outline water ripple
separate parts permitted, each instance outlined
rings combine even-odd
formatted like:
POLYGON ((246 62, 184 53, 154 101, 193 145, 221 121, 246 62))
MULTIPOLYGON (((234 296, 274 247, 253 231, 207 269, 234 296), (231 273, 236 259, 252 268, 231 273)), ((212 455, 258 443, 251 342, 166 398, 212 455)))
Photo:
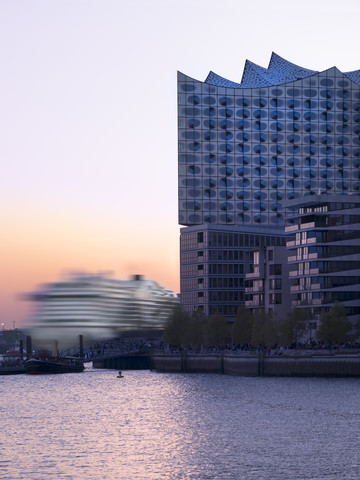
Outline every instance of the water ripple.
POLYGON ((26 375, 2 378, 0 382, 1 405, 0 412, 1 430, 0 479, 7 480, 96 480, 101 479, 134 480, 234 480, 358 480, 360 476, 359 447, 360 415, 358 406, 360 383, 358 379, 332 379, 250 378, 215 375, 162 374, 146 371, 125 371, 125 378, 117 380, 115 371, 87 369, 83 374, 32 377, 26 375))

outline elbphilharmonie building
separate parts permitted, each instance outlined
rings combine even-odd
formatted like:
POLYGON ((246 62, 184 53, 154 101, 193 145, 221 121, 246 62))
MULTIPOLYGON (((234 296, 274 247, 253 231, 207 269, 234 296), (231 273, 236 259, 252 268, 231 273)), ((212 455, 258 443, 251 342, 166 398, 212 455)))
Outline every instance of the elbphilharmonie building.
POLYGON ((178 72, 178 153, 179 223, 187 228, 181 228, 181 294, 183 304, 190 310, 200 307, 208 314, 219 310, 230 316, 236 312, 237 306, 244 304, 246 257, 247 250, 269 246, 285 245, 284 231, 287 203, 313 195, 344 196, 359 196, 360 186, 360 70, 344 73, 333 67, 323 71, 314 71, 296 65, 273 53, 267 69, 246 60, 241 82, 237 83, 210 72, 205 81, 199 81, 178 72))

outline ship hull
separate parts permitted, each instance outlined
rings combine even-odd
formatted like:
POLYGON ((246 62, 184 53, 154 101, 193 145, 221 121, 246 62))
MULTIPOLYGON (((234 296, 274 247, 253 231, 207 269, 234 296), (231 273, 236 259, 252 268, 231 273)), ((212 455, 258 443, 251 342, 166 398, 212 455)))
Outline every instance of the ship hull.
POLYGON ((84 371, 84 364, 78 361, 74 362, 66 361, 50 361, 34 359, 30 359, 25 362, 24 366, 26 374, 51 374, 74 373, 79 373, 84 371))

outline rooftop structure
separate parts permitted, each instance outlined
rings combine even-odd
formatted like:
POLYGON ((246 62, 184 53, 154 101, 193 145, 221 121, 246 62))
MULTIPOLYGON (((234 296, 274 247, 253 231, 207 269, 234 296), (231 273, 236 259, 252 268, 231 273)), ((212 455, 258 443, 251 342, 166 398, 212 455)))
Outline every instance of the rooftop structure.
POLYGON ((335 66, 319 73, 297 66, 273 53, 267 70, 247 61, 241 83, 230 82, 210 72, 205 82, 195 80, 181 73, 178 74, 179 166, 179 223, 187 226, 208 223, 222 225, 261 224, 284 225, 284 201, 320 193, 333 195, 356 194, 360 188, 359 168, 360 164, 360 71, 342 73, 335 66))

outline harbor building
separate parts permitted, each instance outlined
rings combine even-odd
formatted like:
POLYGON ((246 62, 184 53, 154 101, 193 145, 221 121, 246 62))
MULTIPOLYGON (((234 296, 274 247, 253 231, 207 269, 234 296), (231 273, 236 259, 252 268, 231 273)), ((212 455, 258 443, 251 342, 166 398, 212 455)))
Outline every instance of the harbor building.
POLYGON ((288 252, 288 263, 291 269, 289 273, 291 298, 293 307, 303 308, 310 311, 309 317, 318 322, 322 313, 330 308, 336 302, 342 303, 345 307, 348 317, 354 328, 360 317, 360 196, 346 196, 317 195, 295 202, 288 202, 289 212, 288 217, 290 225, 285 228, 286 232, 296 237, 287 242, 288 252))
POLYGON ((263 248, 282 245, 285 250, 285 237, 283 233, 283 229, 276 226, 222 226, 207 224, 181 229, 180 248, 181 302, 189 312, 200 309, 208 316, 218 312, 230 318, 234 317, 240 305, 244 305, 246 273, 249 269, 250 253, 256 248, 263 248))
POLYGON ((287 313, 292 307, 289 294, 289 267, 286 248, 283 246, 270 246, 262 249, 255 250, 250 252, 249 271, 246 275, 245 298, 245 307, 249 309, 255 313, 261 310, 272 312, 274 318, 284 319, 287 313))
POLYGON ((178 180, 179 222, 182 226, 180 244, 181 274, 181 296, 184 307, 190 312, 199 307, 209 314, 221 310, 230 319, 234 317, 238 306, 245 304, 245 275, 250 264, 246 257, 251 249, 285 245, 286 202, 323 197, 351 197, 360 193, 360 70, 342 73, 336 66, 323 71, 310 70, 296 65, 273 53, 267 69, 246 60, 241 83, 233 82, 211 72, 203 82, 178 72, 178 180), (215 234, 222 242, 239 241, 242 235, 252 236, 252 244, 216 246, 212 243, 215 234), (242 265, 243 272, 235 274, 235 265, 242 265), (278 244, 267 239, 276 236, 278 244), (221 258, 218 250, 224 251, 221 258))

